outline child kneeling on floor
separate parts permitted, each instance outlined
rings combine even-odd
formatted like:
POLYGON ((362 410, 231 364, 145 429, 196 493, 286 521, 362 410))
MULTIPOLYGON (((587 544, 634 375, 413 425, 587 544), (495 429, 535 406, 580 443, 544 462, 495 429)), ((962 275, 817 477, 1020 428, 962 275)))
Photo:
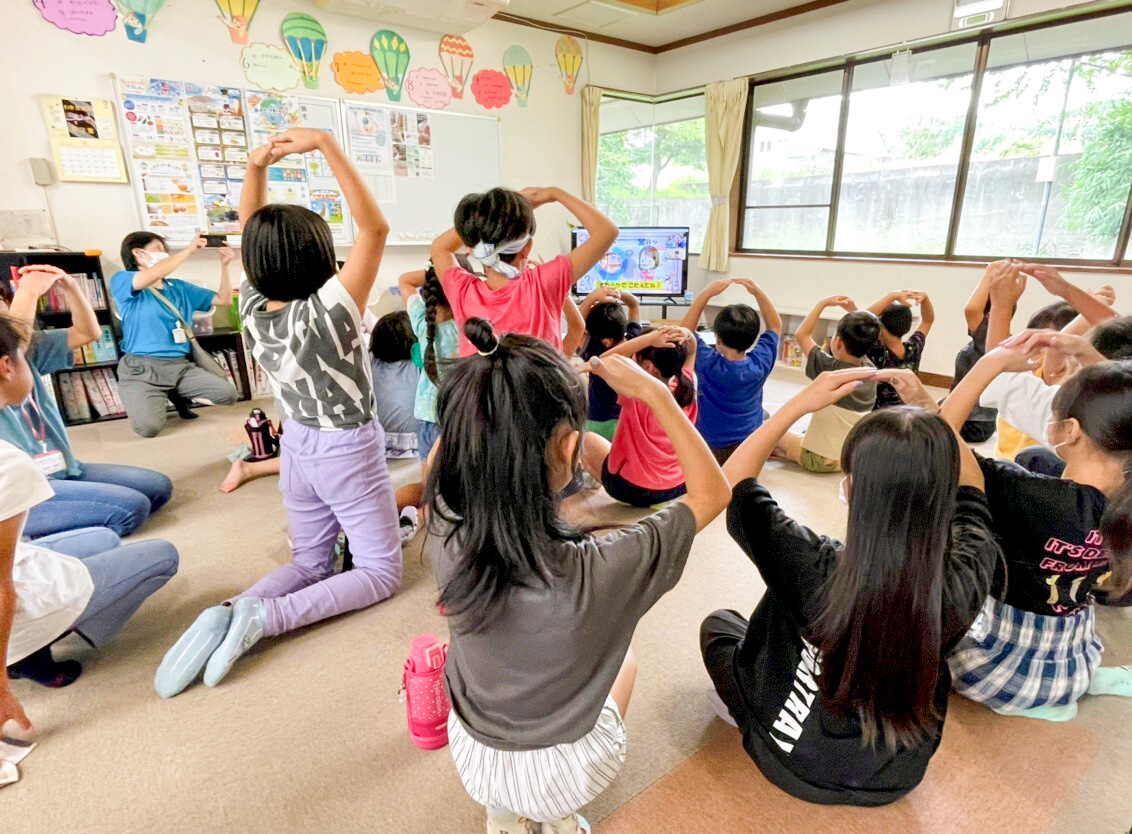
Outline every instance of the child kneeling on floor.
POLYGON ((609 786, 625 759, 626 741, 623 719, 637 670, 629 644, 638 620, 679 580, 695 534, 720 513, 728 500, 729 488, 709 450, 664 383, 627 358, 614 355, 592 360, 590 368, 624 398, 649 409, 674 447, 687 476, 687 495, 679 502, 633 526, 596 538, 570 528, 557 514, 556 496, 571 481, 580 455, 587 410, 584 384, 562 354, 543 341, 519 334, 496 337, 485 319, 471 318, 464 331, 478 354, 454 366, 441 382, 439 402, 441 437, 425 491, 432 521, 425 548, 440 590, 439 603, 449 619, 450 643, 445 673, 452 704, 448 727, 453 758, 469 796, 487 808, 489 834, 570 834, 591 829, 576 813, 609 786))

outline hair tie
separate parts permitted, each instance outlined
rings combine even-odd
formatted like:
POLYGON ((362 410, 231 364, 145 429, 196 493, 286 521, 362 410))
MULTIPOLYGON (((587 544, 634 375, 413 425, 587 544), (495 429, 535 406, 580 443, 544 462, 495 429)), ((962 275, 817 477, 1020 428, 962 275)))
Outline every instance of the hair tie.
POLYGON ((477 348, 477 353, 481 356, 486 357, 494 354, 499 347, 499 343, 498 339, 497 339, 491 349, 487 351, 479 350, 477 348))
MULTIPOLYGON (((519 254, 531 239, 531 235, 528 234, 514 240, 501 242, 497 244, 484 241, 480 241, 473 247, 472 254, 484 267, 495 269, 511 281, 522 273, 512 264, 500 260, 501 255, 519 254)), ((486 276, 481 277, 486 281, 486 276)))

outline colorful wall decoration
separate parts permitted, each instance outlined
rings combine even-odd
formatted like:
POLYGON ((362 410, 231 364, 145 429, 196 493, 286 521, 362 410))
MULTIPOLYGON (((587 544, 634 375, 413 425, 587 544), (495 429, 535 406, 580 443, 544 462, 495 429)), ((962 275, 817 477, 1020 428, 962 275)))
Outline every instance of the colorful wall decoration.
POLYGON ((464 37, 456 35, 444 35, 440 40, 438 52, 441 63, 446 74, 451 88, 452 98, 457 99, 462 99, 464 89, 474 61, 474 52, 470 44, 464 37))
POLYGON ((358 51, 334 53, 331 63, 331 68, 336 81, 342 89, 349 93, 361 94, 375 92, 385 88, 380 73, 371 55, 358 51))
POLYGON ((390 30, 378 30, 371 39, 371 54, 378 69, 389 100, 400 101, 403 84, 410 60, 410 51, 408 45, 400 35, 390 30))
POLYGON ((529 53, 525 48, 519 45, 511 45, 504 53, 503 59, 504 71, 520 107, 526 107, 529 95, 533 73, 533 62, 529 53))
POLYGON ((241 51, 240 64, 249 83, 258 88, 276 91, 283 91, 296 87, 300 80, 300 72, 286 50, 281 47, 264 43, 251 43, 241 51))
POLYGON ((243 45, 248 43, 248 31, 259 4, 259 0, 214 0, 220 12, 220 18, 228 28, 231 40, 235 44, 243 45))
POLYGON ((408 95, 411 101, 418 106, 430 109, 442 109, 448 106, 452 100, 452 91, 446 75, 436 68, 428 67, 418 67, 409 72, 405 84, 408 95))
POLYGON ((505 74, 497 70, 486 69, 478 71, 472 79, 471 88, 474 99, 478 104, 486 109, 498 109, 503 107, 511 101, 512 89, 511 83, 505 74))
POLYGON ((290 13, 282 21, 281 31, 285 46, 299 70, 305 87, 309 89, 318 88, 318 74, 321 61, 327 45, 326 33, 321 23, 311 16, 303 13, 290 13))
POLYGON ((115 28, 117 21, 117 14, 111 0, 32 0, 33 4, 45 20, 59 28, 75 34, 94 36, 104 36, 115 28))
POLYGON ((555 48, 555 54, 561 78, 564 84, 565 92, 569 95, 574 95, 576 82, 584 60, 582 48, 576 39, 568 35, 564 35, 558 39, 555 48))

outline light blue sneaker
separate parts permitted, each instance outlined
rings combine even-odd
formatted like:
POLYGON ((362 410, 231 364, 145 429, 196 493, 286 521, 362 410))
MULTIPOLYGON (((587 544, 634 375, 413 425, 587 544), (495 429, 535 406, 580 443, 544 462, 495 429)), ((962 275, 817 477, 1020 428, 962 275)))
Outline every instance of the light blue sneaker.
POLYGON ((194 680, 227 633, 232 616, 232 606, 221 605, 205 609, 165 655, 155 675, 154 686, 157 693, 164 698, 170 698, 178 694, 194 680))
POLYGON ((266 618, 266 609, 262 599, 255 597, 244 597, 237 600, 233 606, 232 621, 223 642, 212 654, 208 661, 203 678, 205 684, 210 687, 214 687, 227 675, 235 661, 263 637, 266 618))

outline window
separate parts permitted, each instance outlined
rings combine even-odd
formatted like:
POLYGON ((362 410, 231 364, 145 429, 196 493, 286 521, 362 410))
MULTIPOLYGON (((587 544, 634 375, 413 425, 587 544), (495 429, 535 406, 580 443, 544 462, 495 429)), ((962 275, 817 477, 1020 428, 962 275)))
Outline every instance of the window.
POLYGON ((621 226, 690 226, 690 248, 697 252, 702 245, 711 208, 706 161, 702 94, 659 103, 617 98, 607 94, 602 99, 597 179, 597 206, 621 226))
POLYGON ((838 251, 919 254, 944 253, 961 153, 963 131, 970 100, 977 45, 970 44, 911 55, 907 53, 855 67, 853 73, 834 248, 838 251))
POLYGON ((819 250, 825 248, 829 217, 841 101, 842 71, 808 76, 783 82, 755 86, 750 110, 748 163, 743 228, 744 248, 778 250, 819 250))
POLYGON ((738 241, 740 250, 893 255, 980 259, 1016 256, 1117 264, 1132 258, 1132 243, 1118 253, 1132 185, 1132 13, 1100 13, 1068 23, 1046 24, 998 34, 987 33, 958 43, 848 62, 843 68, 753 84, 747 138, 744 204, 738 241), (849 89, 849 100, 842 107, 842 89, 849 89))

